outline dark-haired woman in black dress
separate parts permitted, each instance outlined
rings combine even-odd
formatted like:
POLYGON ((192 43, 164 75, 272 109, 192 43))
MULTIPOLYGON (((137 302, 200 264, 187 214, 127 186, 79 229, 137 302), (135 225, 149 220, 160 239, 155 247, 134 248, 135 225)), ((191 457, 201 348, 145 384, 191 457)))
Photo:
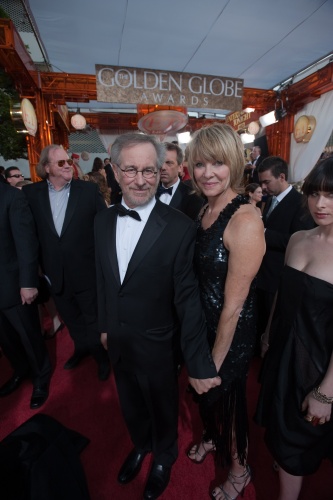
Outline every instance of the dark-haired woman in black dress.
POLYGON ((332 414, 333 392, 333 156, 318 163, 308 175, 303 185, 303 191, 307 198, 309 210, 317 226, 313 230, 296 232, 291 238, 287 248, 285 266, 278 293, 274 314, 263 339, 263 345, 269 348, 265 358, 262 376, 263 383, 256 414, 256 421, 266 427, 265 440, 274 458, 279 465, 280 485, 279 500, 297 500, 301 489, 303 476, 315 473, 324 457, 333 460, 333 425, 332 414))

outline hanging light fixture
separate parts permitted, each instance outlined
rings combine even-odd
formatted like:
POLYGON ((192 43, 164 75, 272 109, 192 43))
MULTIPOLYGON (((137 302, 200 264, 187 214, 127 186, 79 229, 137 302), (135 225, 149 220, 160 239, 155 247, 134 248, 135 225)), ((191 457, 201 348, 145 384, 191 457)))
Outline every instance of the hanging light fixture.
POLYGON ((275 113, 275 110, 272 111, 266 114, 259 118, 259 121, 262 127, 266 127, 275 123, 279 120, 276 119, 275 113))
POLYGON ((86 120, 84 116, 80 114, 80 110, 78 107, 76 114, 74 114, 71 118, 71 124, 75 130, 81 130, 85 129, 86 125, 86 120))

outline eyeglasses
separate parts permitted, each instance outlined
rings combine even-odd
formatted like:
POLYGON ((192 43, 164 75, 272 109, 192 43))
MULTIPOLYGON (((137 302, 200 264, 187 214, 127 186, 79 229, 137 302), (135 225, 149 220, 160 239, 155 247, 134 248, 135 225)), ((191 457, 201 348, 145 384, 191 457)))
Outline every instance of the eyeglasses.
POLYGON ((24 175, 22 174, 14 174, 8 177, 11 178, 22 178, 20 177, 24 178, 24 175))
POLYGON ((148 179, 152 178, 157 174, 157 170, 154 169, 149 167, 142 170, 139 170, 133 167, 127 167, 123 169, 118 165, 117 165, 120 170, 128 177, 131 178, 135 178, 138 173, 140 172, 145 179, 148 179))
MULTIPOLYGON (((73 161, 72 159, 68 159, 64 160, 61 160, 53 162, 54 163, 56 163, 59 167, 63 167, 65 164, 66 163, 70 166, 72 166, 74 162, 73 161)), ((52 163, 51 161, 50 163, 52 163)))

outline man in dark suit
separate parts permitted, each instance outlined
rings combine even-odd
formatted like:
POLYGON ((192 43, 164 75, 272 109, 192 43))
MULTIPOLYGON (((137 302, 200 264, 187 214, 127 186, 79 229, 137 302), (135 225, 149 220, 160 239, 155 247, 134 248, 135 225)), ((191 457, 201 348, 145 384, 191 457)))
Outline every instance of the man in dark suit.
POLYGON ((247 180, 247 183, 259 183, 259 176, 258 174, 259 168, 261 164, 265 157, 262 155, 262 151, 260 146, 256 145, 257 146, 254 146, 251 153, 252 163, 246 167, 245 172, 247 180))
POLYGON ((14 371, 13 375, 0 389, 0 396, 6 396, 16 390, 25 378, 32 376, 33 390, 30 405, 31 409, 37 409, 46 401, 49 391, 49 382, 51 375, 51 365, 41 332, 37 305, 34 301, 38 294, 38 243, 33 220, 26 198, 19 189, 0 183, 0 252, 1 256, 0 265, 0 344, 14 371))
POLYGON ((196 219, 203 205, 204 201, 203 199, 193 192, 193 188, 183 182, 178 178, 181 171, 181 167, 183 160, 183 153, 180 147, 173 143, 164 143, 166 148, 166 154, 165 161, 161 169, 161 183, 157 191, 157 197, 164 203, 184 213, 194 220, 196 219))
POLYGON ((92 354, 98 365, 98 376, 100 380, 107 380, 110 370, 108 358, 100 342, 97 321, 97 308, 96 279, 93 226, 96 213, 107 208, 96 184, 78 180, 74 182, 72 165, 73 161, 62 147, 55 145, 49 145, 42 151, 36 173, 44 180, 24 187, 23 190, 29 202, 37 229, 41 255, 41 267, 50 284, 50 290, 58 311, 66 325, 74 342, 74 353, 64 365, 65 370, 75 368, 85 356, 92 354))
POLYGON ((264 193, 269 195, 263 213, 263 221, 265 228, 266 251, 258 275, 257 287, 258 299, 258 334, 260 335, 264 332, 268 319, 283 267, 286 248, 292 234, 298 231, 314 227, 314 222, 302 204, 302 195, 288 183, 288 165, 281 157, 270 156, 264 159, 259 168, 259 179, 264 193))
POLYGON ((95 228, 99 316, 102 342, 107 347, 114 371, 121 407, 134 447, 119 472, 118 481, 123 484, 132 480, 140 470, 143 459, 148 452, 152 452, 154 458, 144 493, 144 499, 156 499, 168 485, 172 465, 177 457, 177 422, 178 418, 177 367, 174 348, 174 342, 180 330, 184 355, 192 385, 200 393, 220 383, 206 340, 205 322, 201 307, 197 283, 192 269, 195 235, 195 225, 187 216, 155 199, 155 195, 165 154, 164 145, 152 136, 137 134, 125 134, 117 138, 112 147, 113 170, 123 192, 122 204, 96 215, 95 228))

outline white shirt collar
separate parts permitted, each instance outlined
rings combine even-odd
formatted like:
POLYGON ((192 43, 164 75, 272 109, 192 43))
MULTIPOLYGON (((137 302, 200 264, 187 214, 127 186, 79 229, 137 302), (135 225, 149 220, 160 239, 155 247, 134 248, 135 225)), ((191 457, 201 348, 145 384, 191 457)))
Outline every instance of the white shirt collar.
POLYGON ((292 187, 290 184, 284 191, 277 196, 276 197, 278 202, 281 202, 284 197, 291 191, 292 187))

